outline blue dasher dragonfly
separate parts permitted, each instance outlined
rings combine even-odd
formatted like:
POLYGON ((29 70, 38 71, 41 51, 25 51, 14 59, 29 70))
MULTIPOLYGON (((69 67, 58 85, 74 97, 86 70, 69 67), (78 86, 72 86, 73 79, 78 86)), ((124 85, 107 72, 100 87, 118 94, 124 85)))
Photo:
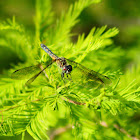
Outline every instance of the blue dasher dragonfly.
POLYGON ((14 79, 29 79, 26 83, 25 85, 28 85, 32 83, 44 70, 50 66, 55 62, 57 63, 58 67, 62 70, 61 75, 61 76, 64 81, 65 77, 67 79, 71 79, 73 82, 73 78, 75 80, 81 79, 82 83, 90 82, 94 82, 99 83, 104 85, 107 84, 111 83, 110 79, 107 77, 99 73, 87 68, 84 66, 76 62, 69 59, 63 57, 59 57, 52 52, 48 47, 43 44, 41 44, 41 48, 52 58, 52 62, 51 60, 48 64, 46 64, 45 68, 40 69, 41 65, 41 64, 36 65, 19 69, 12 73, 11 78, 14 79), (32 75, 34 76, 30 77, 32 73, 32 75))

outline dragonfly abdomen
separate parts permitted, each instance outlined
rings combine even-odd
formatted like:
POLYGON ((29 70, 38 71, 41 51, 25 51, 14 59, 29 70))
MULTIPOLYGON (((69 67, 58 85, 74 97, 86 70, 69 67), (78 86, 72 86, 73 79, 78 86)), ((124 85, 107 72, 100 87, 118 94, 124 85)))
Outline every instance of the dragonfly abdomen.
POLYGON ((48 47, 43 44, 41 44, 41 48, 47 53, 48 53, 50 57, 54 60, 58 59, 58 55, 57 57, 48 47))

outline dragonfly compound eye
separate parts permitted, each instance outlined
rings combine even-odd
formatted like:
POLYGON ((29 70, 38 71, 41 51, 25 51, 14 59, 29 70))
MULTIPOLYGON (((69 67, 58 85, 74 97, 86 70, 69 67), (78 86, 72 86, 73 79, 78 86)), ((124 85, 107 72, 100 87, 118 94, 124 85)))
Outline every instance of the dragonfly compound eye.
POLYGON ((70 72, 72 71, 72 66, 70 65, 67 66, 67 71, 70 72))

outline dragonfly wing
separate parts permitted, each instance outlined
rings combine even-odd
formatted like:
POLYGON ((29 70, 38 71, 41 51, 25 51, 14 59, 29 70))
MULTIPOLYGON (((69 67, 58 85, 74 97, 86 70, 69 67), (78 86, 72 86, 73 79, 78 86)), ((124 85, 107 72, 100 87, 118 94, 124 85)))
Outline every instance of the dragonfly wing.
POLYGON ((54 62, 55 61, 52 61, 48 64, 46 64, 48 65, 39 72, 28 80, 25 84, 27 86, 31 84, 42 72, 54 62))
POLYGON ((93 81, 103 84, 107 84, 111 83, 110 79, 107 77, 99 73, 87 68, 84 66, 74 61, 67 59, 66 59, 68 64, 71 65, 73 70, 72 69, 72 73, 74 70, 77 74, 73 76, 76 77, 76 75, 80 75, 81 73, 81 76, 80 76, 82 80, 88 81, 92 81, 95 82, 93 81))
POLYGON ((31 77, 31 76, 39 71, 40 71, 40 64, 32 66, 31 66, 19 69, 12 73, 11 78, 14 79, 19 79, 17 80, 22 79, 20 80, 24 79, 27 79, 31 77))

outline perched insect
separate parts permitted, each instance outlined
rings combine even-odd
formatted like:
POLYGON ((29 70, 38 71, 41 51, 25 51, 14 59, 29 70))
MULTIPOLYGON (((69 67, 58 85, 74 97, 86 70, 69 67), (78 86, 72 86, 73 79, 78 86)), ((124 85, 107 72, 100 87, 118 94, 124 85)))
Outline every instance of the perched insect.
POLYGON ((48 47, 43 44, 41 44, 41 48, 52 58, 52 62, 51 60, 41 71, 40 66, 41 66, 40 64, 33 66, 27 67, 17 70, 16 71, 12 73, 12 78, 15 79, 25 79, 30 78, 26 83, 26 85, 28 85, 34 81, 46 68, 52 65, 52 63, 56 62, 59 67, 60 69, 61 67, 62 71, 61 75, 62 79, 66 78, 77 80, 79 79, 85 83, 89 81, 90 82, 96 82, 102 84, 107 84, 111 82, 109 78, 99 73, 87 68, 84 66, 76 62, 63 57, 59 57, 54 54, 48 47), (34 73, 35 73, 33 77, 29 77, 29 76, 34 73), (70 77, 72 78, 69 78, 70 77))

